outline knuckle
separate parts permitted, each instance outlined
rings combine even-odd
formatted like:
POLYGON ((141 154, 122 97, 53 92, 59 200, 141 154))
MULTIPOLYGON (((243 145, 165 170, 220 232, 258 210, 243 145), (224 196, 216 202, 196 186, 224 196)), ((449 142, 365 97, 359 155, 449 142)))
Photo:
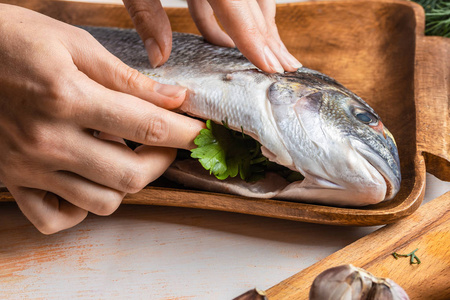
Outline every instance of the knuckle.
POLYGON ((95 39, 86 29, 78 27, 72 27, 72 28, 74 35, 75 35, 81 39, 85 39, 89 41, 94 41, 95 39))
POLYGON ((151 10, 147 7, 143 5, 139 5, 135 4, 137 5, 132 5, 128 7, 128 10, 132 20, 135 25, 140 26, 138 25, 144 23, 148 20, 152 20, 153 14, 151 10))
POLYGON ((140 168, 136 168, 125 173, 120 182, 120 186, 121 188, 124 192, 133 194, 138 192, 141 190, 147 185, 147 181, 145 177, 144 173, 140 168))
POLYGON ((29 143, 31 148, 35 150, 33 151, 40 152, 44 151, 48 148, 48 144, 51 143, 50 132, 42 125, 38 125, 31 128, 29 128, 25 136, 25 137, 29 143))
POLYGON ((72 99, 75 99, 74 94, 79 94, 79 89, 74 83, 74 79, 66 79, 64 75, 57 80, 50 82, 48 85, 46 98, 45 105, 43 108, 49 115, 59 119, 66 119, 71 116, 73 111, 73 107, 75 103, 72 99))
POLYGON ((74 226, 81 222, 87 215, 87 211, 83 210, 73 210, 74 206, 65 200, 50 192, 44 192, 44 197, 36 195, 32 196, 22 193, 15 194, 15 198, 21 209, 26 208, 22 211, 36 228, 40 232, 47 235, 61 231, 74 226), (24 202, 35 201, 43 201, 46 203, 42 208, 44 209, 36 209, 36 206, 31 206, 24 202), (39 196, 36 200, 35 196, 39 196))
POLYGON ((247 35, 251 37, 257 37, 261 35, 261 33, 260 29, 254 26, 249 26, 246 30, 247 35))
POLYGON ((46 235, 48 235, 56 233, 66 228, 62 226, 61 225, 61 221, 60 223, 59 218, 53 217, 47 217, 45 218, 35 222, 35 227, 42 233, 46 235))
POLYGON ((123 199, 124 195, 124 194, 117 191, 111 191, 110 195, 106 197, 103 201, 98 202, 98 206, 92 212, 98 215, 105 216, 111 215, 111 214, 115 212, 120 205, 123 199))
POLYGON ((30 171, 45 168, 56 163, 67 161, 71 156, 68 151, 71 147, 70 143, 70 139, 63 135, 61 137, 61 131, 58 130, 47 124, 40 124, 31 129, 25 134, 21 138, 17 151, 13 152, 10 162, 16 164, 23 171, 30 171))
POLYGON ((117 74, 121 74, 120 82, 124 82, 123 83, 129 90, 133 90, 138 89, 141 87, 141 74, 136 70, 125 65, 120 61, 118 61, 117 64, 117 68, 120 72, 114 72, 117 74))
POLYGON ((31 156, 44 154, 49 157, 56 157, 59 152, 60 145, 56 145, 57 137, 55 137, 55 132, 45 126, 41 125, 34 128, 27 134, 25 138, 27 139, 28 147, 27 151, 31 156))
POLYGON ((140 139, 144 144, 151 145, 160 145, 167 141, 169 136, 168 123, 160 116, 154 116, 149 118, 149 122, 142 125, 138 127, 138 131, 136 135, 142 139, 140 139))

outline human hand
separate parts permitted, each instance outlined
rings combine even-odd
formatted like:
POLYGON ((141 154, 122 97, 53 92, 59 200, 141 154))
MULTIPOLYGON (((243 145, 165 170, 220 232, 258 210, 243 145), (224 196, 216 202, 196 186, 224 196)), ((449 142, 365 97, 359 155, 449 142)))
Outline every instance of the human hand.
MULTIPOLYGON (((290 54, 281 40, 275 22, 276 6, 274 0, 187 0, 191 15, 199 30, 206 39, 214 44, 230 47, 236 46, 252 63, 262 70, 270 73, 297 70, 301 65, 297 59, 290 54), (223 32, 216 21, 214 12, 220 22, 227 33, 223 32)), ((153 67, 161 65, 169 58, 172 45, 171 27, 167 16, 159 0, 123 0, 136 28, 144 43, 149 56, 149 60, 153 67)))
POLYGON ((135 193, 162 174, 174 159, 176 152, 175 148, 192 148, 194 139, 203 126, 202 122, 166 110, 180 106, 185 97, 185 90, 180 87, 161 85, 125 65, 110 53, 85 31, 23 8, 0 4, 0 64, 2 68, 0 75, 0 179, 8 189, 25 215, 40 231, 47 234, 71 227, 83 220, 89 211, 99 215, 109 215, 118 207, 126 193, 135 193), (133 151, 124 145, 122 137, 145 145, 133 151))

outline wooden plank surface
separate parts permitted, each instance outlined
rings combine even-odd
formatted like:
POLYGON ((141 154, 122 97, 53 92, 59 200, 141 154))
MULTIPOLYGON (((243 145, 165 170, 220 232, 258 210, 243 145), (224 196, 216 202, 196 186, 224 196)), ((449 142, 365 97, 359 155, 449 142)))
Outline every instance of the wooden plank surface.
POLYGON ((122 206, 112 216, 102 217, 91 215, 77 227, 49 236, 41 235, 24 217, 14 203, 0 203, 0 299, 144 299, 167 300, 221 299, 228 300, 254 287, 267 288, 373 231, 372 227, 348 227, 319 225, 231 213, 170 207, 128 205, 122 206))
POLYGON ((317 275, 328 268, 344 264, 352 264, 367 270, 376 276, 390 278, 403 287, 411 299, 445 300, 449 298, 450 290, 450 191, 442 196, 424 205, 410 217, 393 224, 388 225, 361 239, 269 289, 267 293, 270 300, 285 299, 308 299, 309 291, 312 282, 317 275), (396 260, 391 254, 395 252, 403 254, 409 253, 418 247, 416 254, 421 259, 421 264, 410 264, 408 258, 400 258, 396 260))

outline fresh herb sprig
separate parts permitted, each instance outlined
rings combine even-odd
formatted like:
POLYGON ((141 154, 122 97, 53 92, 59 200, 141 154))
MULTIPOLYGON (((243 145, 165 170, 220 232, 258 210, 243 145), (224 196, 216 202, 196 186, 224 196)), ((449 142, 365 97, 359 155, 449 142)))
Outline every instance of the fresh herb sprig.
POLYGON ((229 177, 236 177, 238 174, 244 181, 254 182, 264 177, 264 172, 269 162, 261 153, 261 144, 242 132, 237 132, 230 129, 226 121, 223 121, 223 125, 217 124, 207 119, 206 125, 207 129, 202 129, 194 142, 198 147, 191 151, 191 158, 197 158, 203 167, 219 179, 223 180, 229 177))
POLYGON ((423 7, 425 11, 426 22, 425 35, 450 37, 450 2, 447 0, 412 0, 419 4, 423 7))
POLYGON ((305 179, 302 174, 270 161, 262 154, 260 143, 244 133, 241 127, 241 133, 230 129, 226 121, 222 121, 222 125, 206 120, 206 129, 202 129, 194 141, 197 146, 197 148, 191 150, 190 156, 199 160, 202 166, 217 178, 223 180, 229 177, 235 177, 239 174, 240 178, 248 182, 255 182, 264 178, 267 171, 275 172, 289 182, 299 181, 305 179))
POLYGON ((420 264, 421 262, 417 255, 415 254, 418 249, 417 247, 416 249, 411 252, 407 254, 399 254, 396 252, 392 253, 393 257, 396 259, 398 259, 400 257, 410 257, 410 264, 420 264))

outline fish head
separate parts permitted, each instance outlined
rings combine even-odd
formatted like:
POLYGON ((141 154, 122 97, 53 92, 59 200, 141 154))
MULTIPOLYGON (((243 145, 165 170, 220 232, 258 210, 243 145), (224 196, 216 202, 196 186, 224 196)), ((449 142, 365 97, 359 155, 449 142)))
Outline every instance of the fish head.
MULTIPOLYGON (((304 86, 304 80, 300 83, 290 79, 290 82, 283 82, 284 86, 278 86, 278 90, 283 92, 284 97, 290 95, 291 101, 272 101, 274 114, 277 119, 277 105, 285 105, 289 102, 290 110, 280 109, 280 111, 291 111, 283 116, 278 115, 279 123, 279 130, 283 132, 286 147, 290 153, 296 169, 305 176, 305 180, 300 185, 310 196, 319 202, 325 202, 337 197, 342 205, 366 205, 392 199, 400 189, 401 178, 398 151, 394 138, 375 111, 359 97, 337 84, 325 83, 304 86), (291 123, 288 129, 286 125, 286 118, 291 123)), ((272 86, 272 96, 275 88, 272 86)))

